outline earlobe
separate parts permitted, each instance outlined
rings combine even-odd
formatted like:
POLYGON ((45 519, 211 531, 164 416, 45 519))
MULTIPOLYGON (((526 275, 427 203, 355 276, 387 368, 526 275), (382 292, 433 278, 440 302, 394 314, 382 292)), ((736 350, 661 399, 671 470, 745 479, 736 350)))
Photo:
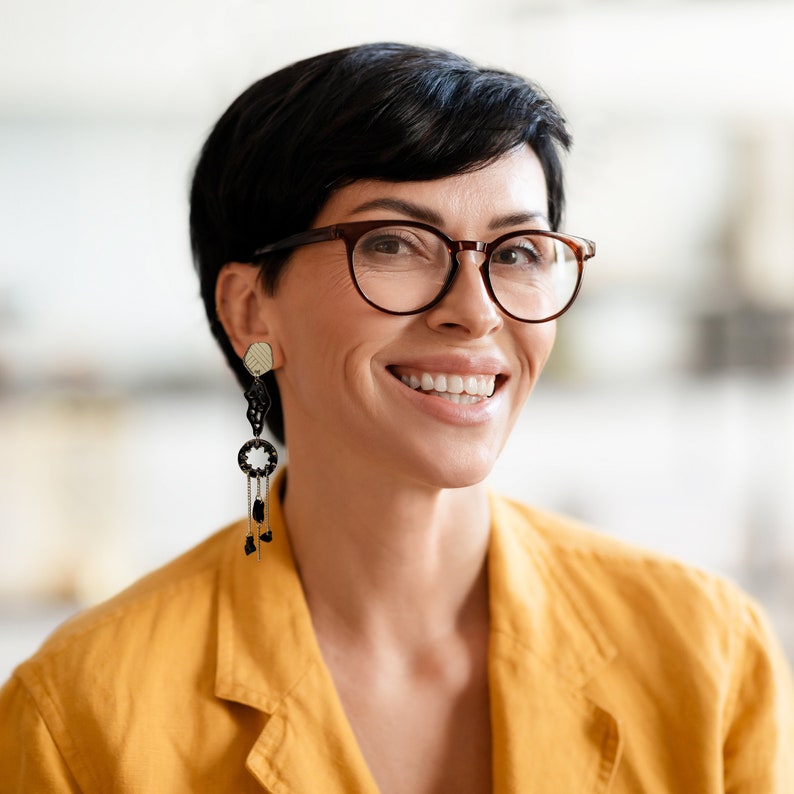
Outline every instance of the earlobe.
POLYGON ((215 293, 217 315, 237 355, 242 358, 251 344, 270 339, 271 333, 265 308, 267 299, 258 280, 259 269, 249 264, 233 262, 225 264, 218 276, 215 293))

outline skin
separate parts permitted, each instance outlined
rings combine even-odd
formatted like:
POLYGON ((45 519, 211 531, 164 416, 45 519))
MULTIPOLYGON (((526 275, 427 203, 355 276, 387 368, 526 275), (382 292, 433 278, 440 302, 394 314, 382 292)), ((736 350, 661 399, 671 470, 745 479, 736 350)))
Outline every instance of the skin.
MULTIPOLYGON (((489 620, 486 563, 490 519, 483 480, 490 471, 553 347, 555 323, 527 324, 508 319, 490 300, 479 272, 482 255, 465 251, 457 280, 440 304, 417 316, 386 315, 363 302, 350 279, 343 243, 332 241, 296 249, 274 295, 261 292, 252 266, 232 262, 222 270, 217 289, 218 313, 239 356, 254 341, 270 342, 283 405, 289 452, 289 475, 284 507, 291 540, 320 647, 362 751, 382 792, 486 792, 491 788, 487 653, 489 620), (396 375, 424 372, 498 375, 493 396, 475 405, 460 405, 410 389, 396 375)), ((476 172, 428 182, 398 183, 363 180, 332 193, 313 224, 317 227, 350 220, 405 218, 430 222, 454 239, 488 241, 505 232, 548 223, 537 219, 547 211, 546 184, 539 161, 529 148, 520 148, 476 172)))

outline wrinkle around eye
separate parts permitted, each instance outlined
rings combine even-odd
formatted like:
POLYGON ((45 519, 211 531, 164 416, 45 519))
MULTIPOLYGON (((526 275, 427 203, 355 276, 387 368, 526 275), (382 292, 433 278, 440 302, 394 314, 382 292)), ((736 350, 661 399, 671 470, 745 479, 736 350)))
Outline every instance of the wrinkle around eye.
POLYGON ((346 262, 344 265, 334 269, 333 274, 326 279, 325 288, 324 292, 327 290, 330 297, 344 295, 355 290, 348 269, 346 262))
POLYGON ((301 302, 310 301, 312 295, 320 294, 330 301, 343 300, 356 292, 350 273, 344 246, 340 244, 338 250, 330 251, 319 256, 308 248, 299 250, 294 257, 288 276, 289 280, 289 290, 303 293, 303 298, 297 298, 301 302))

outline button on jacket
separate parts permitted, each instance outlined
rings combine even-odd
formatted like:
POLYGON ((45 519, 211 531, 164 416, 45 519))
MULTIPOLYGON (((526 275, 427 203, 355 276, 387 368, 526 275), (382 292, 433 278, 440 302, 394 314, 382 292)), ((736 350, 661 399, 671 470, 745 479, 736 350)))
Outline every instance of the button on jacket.
MULTIPOLYGON (((737 589, 721 580, 598 535, 569 521, 494 496, 488 565, 491 621, 489 658, 493 791, 541 794, 568 792, 699 792, 794 793, 794 696, 788 667, 758 608, 737 589)), ((80 615, 60 627, 33 658, 19 666, 0 694, 0 792, 258 792, 320 794, 376 794, 377 788, 361 754, 317 644, 276 498, 270 512, 275 541, 262 549, 262 563, 243 555, 244 524, 231 526, 107 602, 80 615)))

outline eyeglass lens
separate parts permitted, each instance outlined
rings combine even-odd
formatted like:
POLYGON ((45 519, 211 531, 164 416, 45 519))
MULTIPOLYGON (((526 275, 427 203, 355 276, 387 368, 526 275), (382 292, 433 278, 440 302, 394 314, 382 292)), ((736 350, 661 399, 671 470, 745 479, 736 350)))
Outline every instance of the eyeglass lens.
MULTIPOLYGON (((403 226, 380 227, 363 235, 354 246, 351 259, 355 278, 360 289, 368 300, 385 310, 393 312, 412 312, 431 304, 443 290, 453 266, 452 260, 445 240, 425 229, 403 226)), ((551 317, 561 311, 573 297, 579 277, 578 261, 574 249, 561 240, 541 235, 519 234, 502 241, 490 255, 488 269, 492 291, 502 308, 519 319, 537 321, 551 317)))

